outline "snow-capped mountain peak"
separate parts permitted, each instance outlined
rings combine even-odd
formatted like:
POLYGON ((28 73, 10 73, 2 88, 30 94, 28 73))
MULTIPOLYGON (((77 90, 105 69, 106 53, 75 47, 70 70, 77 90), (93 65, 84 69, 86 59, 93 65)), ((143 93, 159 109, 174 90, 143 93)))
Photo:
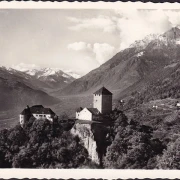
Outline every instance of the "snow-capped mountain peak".
POLYGON ((17 65, 12 65, 11 69, 12 67, 12 69, 16 69, 16 70, 24 72, 27 71, 36 69, 37 70, 41 68, 39 67, 38 66, 34 64, 29 64, 21 63, 17 65))
MULTIPOLYGON (((1 70, 12 75, 16 78, 19 77, 26 81, 27 84, 31 83, 34 84, 38 85, 38 87, 43 89, 44 87, 47 90, 46 88, 52 88, 54 89, 59 88, 57 89, 65 87, 66 85, 74 81, 75 79, 75 78, 58 68, 39 68, 39 67, 34 69, 31 67, 35 67, 33 66, 27 65, 27 67, 21 67, 25 65, 24 64, 20 64, 20 66, 4 67, 0 67, 1 70), (30 67, 29 69, 27 68, 30 67)), ((71 74, 71 71, 67 71, 70 72, 71 74)))
POLYGON ((24 72, 32 76, 37 76, 39 79, 41 76, 46 77, 44 76, 49 76, 57 74, 61 75, 65 78, 72 78, 76 79, 81 77, 78 73, 74 72, 71 70, 66 70, 58 68, 41 68, 38 66, 34 64, 27 64, 21 63, 17 65, 14 65, 10 68, 13 69, 17 70, 23 72, 24 72))
POLYGON ((80 74, 76 73, 71 70, 63 70, 65 73, 71 76, 76 79, 80 78, 82 76, 80 74))
POLYGON ((158 34, 149 34, 151 35, 147 35, 144 39, 135 41, 134 43, 130 45, 130 48, 136 47, 138 50, 142 50, 146 48, 149 43, 154 40, 157 40, 158 39, 160 35, 158 34))
POLYGON ((152 42, 156 42, 157 46, 159 44, 164 44, 166 47, 169 43, 180 44, 180 27, 175 27, 173 28, 172 28, 168 31, 162 34, 153 34, 147 35, 144 39, 135 41, 134 43, 130 45, 130 48, 134 48, 134 47, 139 51, 143 50, 144 49, 148 46, 148 44, 152 42))

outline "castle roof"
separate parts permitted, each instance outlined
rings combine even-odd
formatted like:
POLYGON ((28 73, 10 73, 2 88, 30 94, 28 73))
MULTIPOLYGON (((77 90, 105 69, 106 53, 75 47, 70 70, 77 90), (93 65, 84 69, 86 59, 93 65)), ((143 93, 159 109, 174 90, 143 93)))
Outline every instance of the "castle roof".
POLYGON ((55 113, 49 108, 45 108, 41 105, 36 105, 31 107, 29 107, 31 108, 27 107, 21 112, 21 115, 25 115, 36 114, 54 114, 55 116, 55 113))
POLYGON ((44 108, 31 107, 30 109, 32 114, 55 114, 50 108, 46 108, 42 107, 44 108))
POLYGON ((76 112, 79 112, 83 110, 83 109, 84 108, 80 107, 76 109, 76 112))
POLYGON ((35 105, 30 108, 45 108, 41 105, 35 105))
POLYGON ((99 110, 96 108, 86 108, 94 115, 95 115, 99 114, 99 110))
POLYGON ((107 95, 112 95, 112 93, 103 86, 102 88, 101 88, 92 94, 96 94, 107 95))
POLYGON ((28 106, 19 114, 24 115, 31 115, 31 112, 29 106, 28 106))

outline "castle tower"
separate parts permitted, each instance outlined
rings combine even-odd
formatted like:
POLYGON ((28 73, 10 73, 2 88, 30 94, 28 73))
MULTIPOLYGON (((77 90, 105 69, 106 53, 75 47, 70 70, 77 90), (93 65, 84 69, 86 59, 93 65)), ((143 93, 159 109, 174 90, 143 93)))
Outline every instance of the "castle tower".
POLYGON ((102 87, 102 88, 95 92, 94 93, 93 107, 98 109, 100 112, 100 113, 104 114, 108 113, 112 111, 112 93, 104 87, 102 87))
POLYGON ((27 121, 28 121, 32 114, 31 113, 29 106, 27 104, 27 107, 21 112, 19 118, 20 116, 20 124, 23 128, 24 123, 27 121))

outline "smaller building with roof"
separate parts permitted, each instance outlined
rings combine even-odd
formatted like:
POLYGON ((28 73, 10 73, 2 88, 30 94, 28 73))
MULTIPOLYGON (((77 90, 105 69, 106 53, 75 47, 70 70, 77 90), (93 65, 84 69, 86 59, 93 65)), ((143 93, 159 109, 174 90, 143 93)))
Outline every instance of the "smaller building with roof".
POLYGON ((31 107, 27 106, 20 114, 20 123, 22 126, 25 122, 25 121, 29 120, 29 118, 33 116, 34 118, 39 119, 44 119, 44 120, 46 119, 52 122, 53 122, 54 119, 56 115, 50 108, 46 108, 41 105, 36 105, 31 107))
POLYGON ((101 88, 93 93, 93 108, 83 108, 81 107, 77 109, 76 114, 76 119, 81 120, 97 121, 100 120, 102 115, 110 113, 112 110, 112 93, 104 87, 101 88))

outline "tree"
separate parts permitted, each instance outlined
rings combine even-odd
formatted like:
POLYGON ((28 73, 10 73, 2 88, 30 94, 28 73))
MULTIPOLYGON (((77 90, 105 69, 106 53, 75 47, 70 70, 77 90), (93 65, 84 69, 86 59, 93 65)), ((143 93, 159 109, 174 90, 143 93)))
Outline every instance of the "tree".
POLYGON ((31 148, 27 147, 29 148, 25 147, 22 147, 18 154, 16 154, 13 158, 12 167, 17 168, 31 168, 33 167, 33 163, 32 158, 34 152, 33 152, 31 148))
POLYGON ((57 123, 54 127, 54 124, 47 120, 37 120, 33 118, 29 118, 31 119, 25 124, 23 128, 19 125, 9 130, 2 130, 0 133, 0 168, 12 168, 10 167, 18 168, 76 168, 85 165, 88 160, 89 162, 87 150, 82 146, 80 141, 78 137, 71 135, 70 132, 64 131, 61 124, 57 123))
POLYGON ((6 158, 7 154, 8 152, 9 154, 9 145, 7 143, 8 136, 9 132, 9 130, 5 129, 1 131, 0 134, 0 168, 9 168, 11 167, 11 163, 8 161, 10 161, 8 157, 8 159, 6 158))
POLYGON ((152 128, 148 127, 149 126, 140 125, 136 122, 134 121, 130 121, 130 123, 123 127, 124 126, 119 125, 117 129, 116 127, 117 133, 115 136, 115 138, 112 143, 107 149, 107 151, 104 162, 104 166, 107 168, 118 168, 122 169, 127 168, 137 169, 148 168, 152 168, 152 165, 156 165, 151 162, 154 157, 158 155, 156 154, 161 154, 164 147, 160 141, 152 139, 152 128), (154 145, 158 145, 159 149, 158 150, 156 146, 154 145))
POLYGON ((167 150, 164 150, 163 155, 158 157, 158 161, 157 168, 162 169, 180 169, 180 138, 179 138, 174 142, 170 142, 167 147, 167 150))
POLYGON ((20 125, 16 125, 14 128, 10 129, 7 140, 8 145, 9 143, 10 150, 15 152, 19 151, 19 147, 24 144, 26 143, 27 139, 26 133, 25 132, 21 126, 20 125))

